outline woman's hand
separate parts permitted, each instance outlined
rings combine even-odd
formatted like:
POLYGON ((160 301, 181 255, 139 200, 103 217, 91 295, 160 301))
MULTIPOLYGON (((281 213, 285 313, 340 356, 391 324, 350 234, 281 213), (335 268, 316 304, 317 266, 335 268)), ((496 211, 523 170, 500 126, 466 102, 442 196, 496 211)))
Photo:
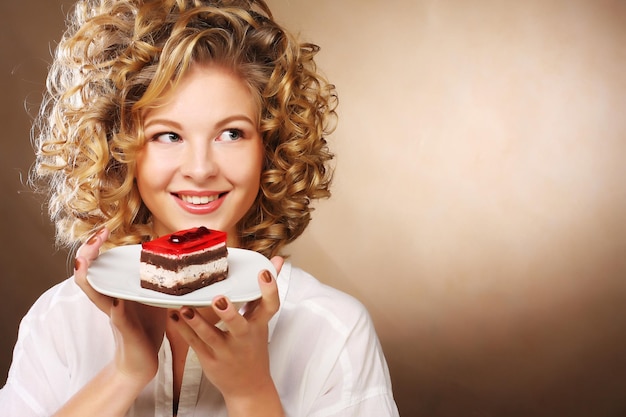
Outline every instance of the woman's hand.
POLYGON ((166 310, 161 308, 153 307, 134 302, 111 298, 94 290, 88 282, 86 278, 89 265, 97 258, 100 249, 108 237, 108 229, 102 229, 78 250, 75 262, 75 281, 97 307, 109 316, 116 346, 114 362, 114 368, 119 372, 135 381, 142 386, 148 383, 156 374, 158 367, 158 359, 157 354, 164 337, 166 318, 166 310))
MULTIPOLYGON (((196 353, 206 376, 220 391, 224 397, 230 416, 244 415, 248 416, 265 415, 277 416, 282 414, 282 407, 270 373, 268 345, 268 323, 278 310, 280 304, 276 282, 269 271, 262 271, 259 275, 259 284, 262 295, 260 299, 248 305, 244 314, 240 314, 235 305, 223 296, 216 296, 211 307, 227 328, 224 332, 212 324, 193 308, 184 307, 170 315, 174 327, 196 353)), ((271 260, 278 272, 284 263, 282 258, 276 257, 271 260)))

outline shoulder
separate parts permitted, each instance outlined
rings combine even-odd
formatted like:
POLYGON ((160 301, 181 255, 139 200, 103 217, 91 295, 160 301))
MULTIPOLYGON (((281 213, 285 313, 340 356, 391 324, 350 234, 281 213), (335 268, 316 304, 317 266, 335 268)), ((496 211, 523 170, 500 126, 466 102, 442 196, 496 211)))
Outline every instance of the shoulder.
POLYGON ((279 291, 284 292, 284 297, 281 297, 282 309, 281 314, 296 315, 300 318, 306 317, 327 323, 337 332, 346 337, 356 329, 360 328, 367 331, 373 331, 370 316, 364 305, 355 297, 323 283, 307 272, 286 262, 284 269, 278 279, 279 291))
POLYGON ((73 277, 70 277, 48 289, 36 300, 29 310, 27 316, 32 318, 45 316, 55 309, 65 308, 88 301, 85 295, 75 283, 73 277))
MULTIPOLYGON (((14 374, 24 368, 24 364, 29 363, 32 367, 34 362, 45 361, 62 363, 66 366, 84 359, 89 360, 89 356, 99 349, 109 348, 111 336, 108 316, 98 309, 89 299, 77 285, 71 277, 52 287, 41 295, 31 307, 20 323, 17 342, 14 348, 14 358, 12 366, 14 374), (94 337, 84 337, 89 334, 94 337)), ((41 362, 42 369, 47 369, 53 367, 41 362)))
POLYGON ((31 332, 36 330, 43 331, 54 331, 59 334, 62 328, 77 329, 83 327, 91 327, 96 322, 107 317, 95 307, 80 288, 75 283, 72 276, 50 288, 41 295, 30 308, 20 323, 20 339, 28 337, 31 332))
POLYGON ((288 268, 288 291, 286 295, 286 303, 312 303, 331 310, 335 310, 342 313, 348 313, 360 315, 367 312, 363 304, 353 296, 323 283, 309 273, 301 269, 290 264, 285 264, 288 268))
POLYGON ((279 387, 300 387, 298 392, 306 393, 299 410, 293 415, 362 416, 396 416, 387 364, 370 316, 364 305, 356 298, 321 282, 307 272, 286 263, 277 280, 282 300, 270 346, 273 375, 279 387))
MULTIPOLYGON (((3 393, 9 406, 22 407, 20 411, 39 409, 41 415, 49 415, 66 400, 68 392, 74 392, 102 368, 109 355, 101 354, 113 350, 107 316, 95 307, 75 283, 73 278, 69 278, 50 288, 38 298, 21 321, 6 384, 8 390, 3 393)), ((17 414, 26 415, 25 411, 17 414)))

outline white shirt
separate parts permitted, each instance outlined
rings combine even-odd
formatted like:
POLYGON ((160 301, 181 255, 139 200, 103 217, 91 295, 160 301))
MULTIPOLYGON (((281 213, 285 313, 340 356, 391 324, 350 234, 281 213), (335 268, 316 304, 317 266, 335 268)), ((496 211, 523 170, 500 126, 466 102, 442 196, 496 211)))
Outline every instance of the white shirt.
MULTIPOLYGON (((269 348, 271 373, 287 416, 294 417, 376 417, 399 416, 393 397, 388 368, 370 318, 363 305, 349 295, 322 284, 310 275, 286 262, 277 279, 281 307, 269 324, 269 348)), ((95 376, 114 357, 114 343, 108 317, 94 306, 71 278, 49 289, 41 296, 22 320, 7 383, 0 391, 0 414, 10 416, 49 416, 57 410, 77 391, 95 376)), ((179 402, 178 417, 227 417, 223 397, 204 376, 196 355, 190 350, 187 356, 179 402)), ((172 416, 173 387, 172 356, 169 342, 165 339, 159 353, 159 369, 155 378, 143 391, 128 412, 127 417, 172 416)))

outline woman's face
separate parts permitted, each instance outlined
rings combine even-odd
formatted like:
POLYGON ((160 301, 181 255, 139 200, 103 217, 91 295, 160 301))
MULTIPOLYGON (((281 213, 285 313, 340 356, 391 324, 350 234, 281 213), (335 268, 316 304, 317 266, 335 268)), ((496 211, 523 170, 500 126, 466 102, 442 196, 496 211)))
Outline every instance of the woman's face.
POLYGON ((178 86, 172 91, 164 105, 148 111, 144 118, 144 130, 146 137, 146 145, 138 155, 136 181, 142 200, 153 215, 154 231, 159 236, 180 230, 203 225, 209 228, 226 231, 228 235, 228 246, 238 246, 236 225, 255 201, 259 188, 263 157, 263 144, 258 128, 259 110, 253 95, 241 79, 221 68, 197 65, 189 72, 178 86))

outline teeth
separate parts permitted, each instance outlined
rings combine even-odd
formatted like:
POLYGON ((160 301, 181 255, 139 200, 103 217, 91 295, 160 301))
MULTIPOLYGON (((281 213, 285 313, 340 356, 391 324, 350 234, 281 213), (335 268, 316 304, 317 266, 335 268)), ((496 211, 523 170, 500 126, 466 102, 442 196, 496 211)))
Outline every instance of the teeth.
POLYGON ((210 202, 214 201, 219 197, 218 195, 206 196, 194 196, 180 195, 180 197, 183 201, 196 205, 200 205, 207 204, 210 202))

